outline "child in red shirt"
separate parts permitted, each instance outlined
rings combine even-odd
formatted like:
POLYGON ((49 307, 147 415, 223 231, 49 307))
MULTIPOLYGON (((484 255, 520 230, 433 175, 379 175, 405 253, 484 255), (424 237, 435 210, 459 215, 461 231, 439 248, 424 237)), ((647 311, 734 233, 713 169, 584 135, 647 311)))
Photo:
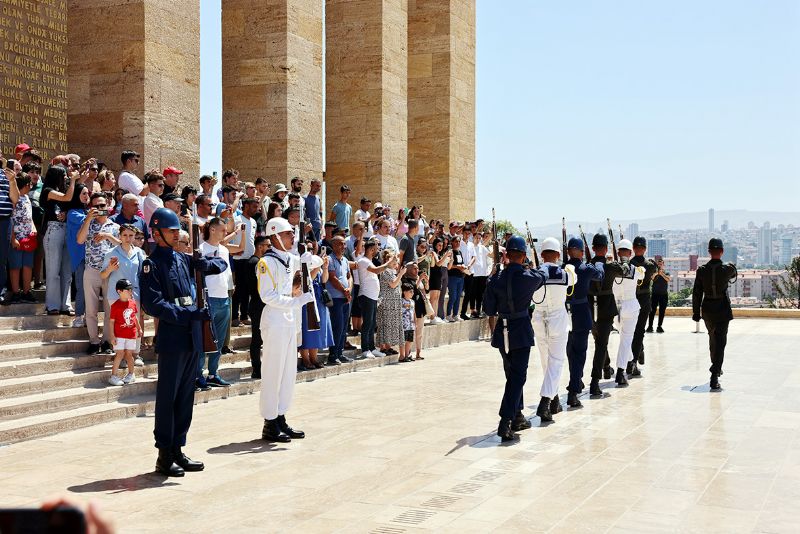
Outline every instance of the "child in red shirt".
POLYGON ((134 359, 133 354, 136 348, 136 341, 143 333, 138 317, 138 310, 132 294, 133 287, 131 282, 126 279, 119 279, 116 284, 116 290, 120 298, 112 304, 110 310, 110 326, 111 332, 110 341, 116 352, 112 367, 112 372, 108 382, 112 385, 119 386, 135 382, 134 371, 134 359), (123 378, 117 376, 119 365, 124 357, 128 367, 128 374, 123 378))

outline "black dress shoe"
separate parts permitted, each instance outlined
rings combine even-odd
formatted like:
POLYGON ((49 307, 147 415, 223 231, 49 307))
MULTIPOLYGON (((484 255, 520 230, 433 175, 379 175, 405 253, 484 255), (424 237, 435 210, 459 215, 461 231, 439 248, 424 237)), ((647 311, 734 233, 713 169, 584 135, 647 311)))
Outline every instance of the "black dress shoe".
POLYGON ((183 477, 185 474, 185 470, 179 465, 175 461, 172 451, 166 448, 160 448, 158 458, 156 464, 156 472, 169 477, 183 477))
POLYGON ((578 398, 578 397, 577 393, 569 392, 568 394, 568 398, 567 402, 568 406, 572 407, 573 408, 578 408, 582 407, 582 404, 578 398))
POLYGON ((614 376, 614 372, 613 368, 609 366, 605 366, 604 370, 603 371, 603 378, 607 380, 612 378, 614 376))
POLYGON ((711 375, 710 384, 710 389, 713 391, 718 391, 722 389, 718 379, 718 377, 715 373, 711 375))
POLYGON ((280 415, 277 419, 277 424, 280 430, 291 438, 294 439, 302 439, 305 437, 305 433, 303 431, 297 430, 292 429, 287 423, 284 415, 280 415))
POLYGON ((592 380, 590 384, 590 396, 593 397, 599 397, 603 396, 603 394, 602 390, 599 385, 599 381, 595 380, 592 380))
POLYGON ((204 470, 204 463, 197 461, 191 459, 183 453, 180 447, 176 447, 173 451, 173 461, 187 472, 198 472, 204 470))
POLYGON ((262 439, 267 441, 285 443, 291 442, 291 438, 289 436, 282 432, 277 423, 278 419, 268 420, 265 419, 264 425, 262 431, 262 439))
POLYGON ((553 420, 552 415, 550 411, 550 398, 542 397, 536 411, 537 416, 539 416, 542 422, 552 422, 553 420))
POLYGON ((519 436, 513 432, 511 425, 511 421, 507 419, 501 419, 498 427, 497 434, 501 439, 501 442, 507 442, 519 440, 519 436))
POLYGON ((644 331, 647 333, 653 333, 654 331, 652 326, 648 326, 646 330, 644 331))
POLYGON ((633 366, 633 361, 629 361, 626 366, 626 367, 625 371, 627 375, 631 375, 632 374, 633 366))
POLYGON ((616 375, 615 381, 618 387, 627 387, 628 383, 627 379, 625 375, 625 370, 618 368, 616 375))
POLYGON ((636 360, 635 359, 632 363, 630 375, 636 377, 640 377, 642 374, 638 367, 636 360))
POLYGON ((657 333, 664 333, 664 329, 660 326, 658 326, 656 330, 657 333))
POLYGON ((520 411, 511 423, 511 430, 515 431, 526 430, 532 427, 531 423, 525 417, 520 411))
POLYGON ((549 408, 552 415, 554 415, 563 411, 558 395, 554 395, 556 396, 550 401, 550 406, 549 408))
POLYGON ((640 365, 644 365, 645 363, 645 356, 644 349, 642 349, 635 360, 636 362, 637 360, 640 365))

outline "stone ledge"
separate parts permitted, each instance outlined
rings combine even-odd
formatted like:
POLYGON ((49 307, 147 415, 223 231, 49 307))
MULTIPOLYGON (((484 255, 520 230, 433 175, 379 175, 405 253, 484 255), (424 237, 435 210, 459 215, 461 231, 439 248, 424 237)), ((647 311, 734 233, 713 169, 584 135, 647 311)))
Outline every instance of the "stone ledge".
MULTIPOLYGON (((753 308, 733 308, 734 318, 765 318, 788 319, 800 319, 800 309, 753 308)), ((668 307, 666 310, 666 316, 685 317, 692 317, 692 307, 668 307)))

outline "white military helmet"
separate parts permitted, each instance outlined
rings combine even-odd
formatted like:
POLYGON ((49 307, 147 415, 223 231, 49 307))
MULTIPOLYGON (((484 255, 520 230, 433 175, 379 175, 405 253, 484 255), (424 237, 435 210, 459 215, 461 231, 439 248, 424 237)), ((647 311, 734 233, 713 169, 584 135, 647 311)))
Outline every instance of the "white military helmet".
POLYGON ((547 237, 542 243, 542 252, 547 251, 552 251, 561 252, 561 244, 557 239, 552 237, 547 237))
POLYGON ((276 235, 282 232, 289 231, 294 231, 293 227, 289 224, 287 220, 281 217, 272 217, 267 223, 266 228, 265 235, 268 236, 276 235))
POLYGON ((307 263, 309 270, 312 270, 323 266, 323 261, 321 257, 317 255, 314 255, 309 252, 305 252, 300 258, 302 263, 307 263))
POLYGON ((633 246, 631 241, 627 239, 622 239, 619 243, 617 248, 619 249, 623 249, 632 250, 632 246, 633 246))

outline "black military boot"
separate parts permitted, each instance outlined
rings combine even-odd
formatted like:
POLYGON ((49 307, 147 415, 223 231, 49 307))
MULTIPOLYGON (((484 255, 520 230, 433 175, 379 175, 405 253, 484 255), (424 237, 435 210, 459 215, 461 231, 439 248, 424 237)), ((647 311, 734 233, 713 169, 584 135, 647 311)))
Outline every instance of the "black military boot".
POLYGON ((635 377, 640 377, 642 374, 638 367, 637 361, 635 359, 632 363, 632 366, 630 374, 635 377))
POLYGON ((722 389, 718 379, 718 375, 713 373, 711 374, 710 383, 710 389, 713 391, 718 391, 722 389))
POLYGON ((282 432, 288 436, 293 439, 302 439, 305 437, 305 433, 303 431, 297 430, 292 429, 287 423, 284 415, 280 415, 277 419, 278 426, 282 432))
POLYGON ((171 450, 167 448, 160 448, 158 458, 156 464, 156 472, 169 477, 183 477, 185 473, 184 469, 175 462, 173 454, 171 450))
POLYGON ((627 375, 632 375, 634 362, 636 360, 632 360, 627 363, 625 372, 626 372, 627 375))
POLYGON ((639 365, 644 365, 645 363, 645 356, 644 349, 642 349, 639 353, 636 359, 637 360, 639 365))
POLYGON ((518 440, 519 436, 513 432, 512 428, 512 424, 511 420, 507 419, 501 419, 498 426, 497 435, 501 438, 501 442, 506 442, 518 440))
POLYGON ((627 387, 628 383, 627 379, 625 375, 625 370, 618 368, 617 371, 615 381, 618 387, 627 387))
POLYGON ((613 368, 609 365, 604 366, 603 374, 603 378, 607 380, 612 378, 614 376, 614 372, 613 368))
POLYGON ((204 463, 197 461, 191 459, 183 453, 181 447, 175 447, 173 450, 173 461, 187 472, 196 472, 204 470, 204 463))
POLYGON ((514 431, 518 431, 530 429, 532 425, 522 413, 523 412, 518 412, 514 419, 511 423, 511 429, 514 431))
POLYGON ((277 419, 269 420, 265 419, 264 426, 262 430, 262 439, 273 442, 289 443, 291 439, 287 434, 283 433, 278 425, 277 419))
POLYGON ((550 398, 542 397, 536 411, 537 416, 539 416, 542 422, 552 422, 553 420, 552 415, 550 411, 550 398))
POLYGON ((550 405, 550 411, 552 415, 554 415, 563 411, 558 395, 554 395, 556 396, 551 400, 550 405))
POLYGON ((568 398, 567 402, 568 406, 569 406, 573 408, 578 408, 582 407, 582 404, 578 398, 578 394, 573 392, 569 392, 568 394, 568 398))
POLYGON ((590 396, 592 397, 596 397, 603 396, 603 394, 602 390, 599 385, 599 380, 595 379, 593 379, 590 384, 590 396))

